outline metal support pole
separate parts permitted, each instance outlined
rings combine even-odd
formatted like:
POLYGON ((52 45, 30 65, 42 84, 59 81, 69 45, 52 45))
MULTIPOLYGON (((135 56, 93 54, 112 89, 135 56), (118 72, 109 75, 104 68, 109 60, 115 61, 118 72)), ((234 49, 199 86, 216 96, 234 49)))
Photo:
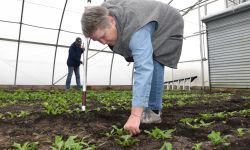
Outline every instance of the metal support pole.
POLYGON ((189 80, 189 92, 191 89, 191 77, 187 80, 189 80))
POLYGON ((172 70, 172 90, 174 90, 174 78, 173 80, 174 77, 173 72, 173 68, 172 70))
POLYGON ((228 8, 228 0, 224 0, 225 4, 225 8, 228 8))
POLYGON ((20 21, 19 34, 18 40, 17 55, 16 60, 15 75, 14 82, 14 86, 16 86, 17 72, 18 68, 19 56, 20 42, 21 37, 22 25, 23 14, 24 8, 24 2, 26 1, 23 0, 22 4, 21 17, 20 21))
POLYGON ((180 87, 180 82, 182 81, 178 80, 177 90, 178 89, 179 91, 180 87))
POLYGON ((88 57, 88 52, 90 43, 90 39, 86 38, 85 37, 86 48, 85 46, 85 51, 83 57, 84 62, 83 69, 83 73, 84 73, 83 77, 83 81, 82 96, 82 111, 85 111, 86 110, 86 106, 87 92, 87 73, 88 57))
MULTIPOLYGON (((204 89, 204 70, 203 55, 203 51, 202 38, 202 34, 199 35, 200 43, 200 50, 201 64, 201 74, 202 86, 203 91, 204 89)), ((198 17, 199 21, 198 19, 199 25, 199 31, 201 34, 201 24, 202 26, 201 22, 200 9, 200 5, 199 3, 198 12, 198 17)), ((197 1, 199 2, 200 0, 197 1)))
MULTIPOLYGON (((89 38, 85 38, 86 47, 85 50, 83 57, 84 62, 83 69, 83 73, 84 73, 83 77, 83 81, 82 96, 82 111, 85 111, 86 109, 87 93, 87 74, 88 58, 88 52, 90 43, 90 39, 89 38)), ((91 0, 88 0, 86 5, 89 6, 90 6, 91 0)))
POLYGON ((185 90, 185 85, 186 79, 184 77, 183 84, 183 90, 185 90))
POLYGON ((109 88, 111 86, 111 82, 112 72, 113 62, 114 58, 114 54, 113 52, 112 57, 110 69, 110 73, 109 82, 109 88))
POLYGON ((68 0, 66 0, 65 3, 61 18, 60 25, 59 26, 57 38, 55 52, 54 57, 53 68, 52 79, 52 83, 51 83, 53 87, 54 80, 55 66, 57 51, 59 38, 60 36, 61 27, 64 15, 68 0))

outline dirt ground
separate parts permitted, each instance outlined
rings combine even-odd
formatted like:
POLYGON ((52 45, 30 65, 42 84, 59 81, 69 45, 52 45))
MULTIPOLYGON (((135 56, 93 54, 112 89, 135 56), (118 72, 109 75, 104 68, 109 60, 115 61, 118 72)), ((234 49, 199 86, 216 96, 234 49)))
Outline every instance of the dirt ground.
MULTIPOLYGON (((107 138, 103 133, 110 131, 113 124, 121 128, 126 121, 130 111, 121 111, 117 110, 112 112, 104 111, 99 112, 95 111, 86 113, 82 112, 78 114, 66 114, 53 116, 42 113, 42 107, 38 101, 37 104, 32 105, 16 104, 11 106, 1 107, 0 113, 7 112, 13 112, 21 110, 27 110, 33 113, 24 118, 4 119, 0 119, 0 150, 11 149, 12 142, 22 143, 28 141, 39 141, 39 150, 48 150, 53 142, 56 135, 60 135, 66 137, 73 135, 77 135, 80 137, 86 137, 92 143, 100 146, 96 149, 107 150, 117 150, 121 149, 142 150, 149 150, 160 149, 163 143, 161 140, 155 140, 144 132, 134 137, 140 141, 137 145, 127 148, 123 148, 115 143, 114 139, 107 138)), ((157 127, 163 130, 172 129, 176 129, 172 139, 168 140, 172 145, 174 150, 191 150, 194 144, 202 142, 201 150, 206 150, 217 149, 240 150, 250 150, 250 132, 243 136, 237 136, 234 131, 238 128, 243 128, 250 129, 250 115, 229 117, 225 119, 221 120, 217 118, 211 118, 211 120, 216 122, 207 128, 199 128, 195 129, 185 125, 179 121, 183 118, 199 116, 200 113, 213 113, 225 111, 236 111, 244 109, 250 109, 250 100, 241 98, 243 95, 250 96, 250 93, 234 92, 229 101, 221 101, 217 100, 212 103, 200 104, 189 106, 176 106, 163 110, 162 115, 162 123, 158 124, 152 124, 148 125, 144 124, 141 125, 141 130, 149 130, 157 127), (217 146, 213 146, 206 136, 213 130, 216 131, 220 131, 222 135, 227 135, 230 143, 229 147, 221 144, 217 146)))

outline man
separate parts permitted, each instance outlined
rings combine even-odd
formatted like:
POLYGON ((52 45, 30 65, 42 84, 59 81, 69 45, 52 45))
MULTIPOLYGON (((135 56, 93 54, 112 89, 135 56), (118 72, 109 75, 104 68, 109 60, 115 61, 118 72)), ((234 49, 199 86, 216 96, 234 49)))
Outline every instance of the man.
POLYGON ((72 43, 69 49, 68 60, 67 58, 68 73, 66 81, 65 89, 67 90, 70 89, 71 80, 74 70, 76 80, 77 88, 80 90, 82 87, 80 80, 80 74, 79 67, 81 63, 82 65, 81 56, 85 49, 84 48, 82 45, 82 41, 80 37, 77 37, 74 43, 72 43))
POLYGON ((101 42, 103 44, 108 44, 112 51, 121 55, 129 62, 134 61, 134 77, 133 94, 131 114, 123 128, 133 135, 140 133, 140 123, 161 123, 161 116, 164 73, 164 65, 176 69, 181 53, 183 37, 183 19, 177 10, 163 3, 152 0, 111 0, 106 2, 105 2, 100 6, 95 6, 86 8, 81 20, 83 33, 86 37, 90 37, 92 40, 101 42))

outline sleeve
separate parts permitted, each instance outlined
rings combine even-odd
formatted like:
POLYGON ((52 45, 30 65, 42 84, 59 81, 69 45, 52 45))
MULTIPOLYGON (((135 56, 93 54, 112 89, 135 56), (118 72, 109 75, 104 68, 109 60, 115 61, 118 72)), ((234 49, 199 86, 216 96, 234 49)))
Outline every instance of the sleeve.
POLYGON ((132 54, 134 61, 134 77, 133 94, 132 107, 147 107, 149 98, 150 91, 152 78, 154 66, 153 63, 153 49, 151 39, 151 33, 152 35, 150 23, 148 24, 143 27, 137 31, 132 35, 131 40, 129 44, 129 46, 132 52, 132 54))

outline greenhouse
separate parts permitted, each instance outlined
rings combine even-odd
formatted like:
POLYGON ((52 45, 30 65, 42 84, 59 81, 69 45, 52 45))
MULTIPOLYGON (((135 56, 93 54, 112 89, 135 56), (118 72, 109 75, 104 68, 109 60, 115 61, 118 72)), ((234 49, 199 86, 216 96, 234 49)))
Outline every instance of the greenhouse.
POLYGON ((0 78, 0 149, 7 150, 11 149, 24 150, 82 150, 120 150, 124 149, 139 150, 143 149, 154 150, 203 150, 214 149, 247 150, 250 146, 250 6, 250 0, 90 0, 1 0, 0 5, 0 67, 1 71, 0 78), (98 16, 91 16, 92 12, 108 10, 106 21, 99 23, 98 16), (162 48, 170 51, 163 53, 162 48), (152 46, 152 55, 149 50, 152 46), (146 51, 139 53, 141 49, 146 51))

